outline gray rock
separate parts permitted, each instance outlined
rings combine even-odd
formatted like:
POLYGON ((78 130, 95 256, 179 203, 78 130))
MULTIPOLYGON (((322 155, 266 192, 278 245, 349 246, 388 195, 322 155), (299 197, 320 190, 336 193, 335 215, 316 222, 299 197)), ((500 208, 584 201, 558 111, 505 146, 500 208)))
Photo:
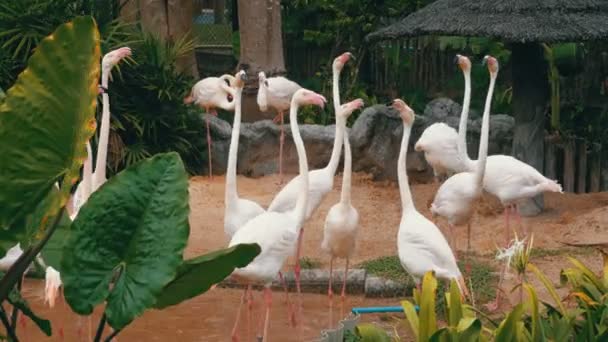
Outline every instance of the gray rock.
MULTIPOLYGON (((392 108, 382 105, 375 105, 365 109, 358 118, 349 132, 353 155, 353 170, 371 173, 375 179, 397 179, 396 166, 403 131, 401 119, 392 108)), ((278 172, 278 161, 280 128, 269 120, 263 120, 252 123, 242 123, 239 146, 237 173, 255 177, 278 172)), ((410 139, 407 159, 408 171, 431 173, 422 153, 414 152, 413 146, 425 128, 436 122, 445 122, 457 130, 461 108, 459 104, 447 98, 440 98, 430 102, 426 107, 424 115, 417 115, 410 139)), ((300 125, 301 134, 306 146, 309 168, 314 169, 325 167, 330 159, 334 141, 335 125, 328 126, 314 125, 300 125)), ((231 131, 231 124, 214 116, 209 116, 212 136, 214 174, 223 174, 226 170, 231 131)), ((514 120, 511 116, 500 114, 491 116, 489 154, 509 154, 512 146, 514 120)), ((298 160, 289 125, 285 124, 284 169, 288 173, 298 173, 298 160)), ((468 120, 468 154, 475 159, 477 155, 481 118, 468 120)))
POLYGON ((370 275, 366 278, 365 283, 365 297, 403 297, 412 294, 412 284, 409 283, 411 282, 401 283, 392 280, 370 275))
POLYGON ((460 116, 462 110, 462 106, 456 102, 448 98, 437 98, 428 103, 425 108, 424 112, 424 116, 428 118, 431 122, 442 122, 447 121, 448 118, 453 117, 457 120, 460 116))

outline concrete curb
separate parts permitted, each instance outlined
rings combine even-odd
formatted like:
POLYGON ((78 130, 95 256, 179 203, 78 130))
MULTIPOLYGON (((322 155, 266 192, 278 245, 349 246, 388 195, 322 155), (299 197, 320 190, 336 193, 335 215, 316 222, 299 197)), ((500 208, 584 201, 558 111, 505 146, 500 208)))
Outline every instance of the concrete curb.
MULTIPOLYGON (((368 274, 365 269, 353 269, 348 272, 346 287, 347 294, 362 294, 368 297, 400 297, 411 296, 414 285, 411 281, 404 283, 397 282, 392 280, 368 274)), ((329 278, 329 271, 322 269, 306 269, 301 271, 300 285, 302 293, 327 293, 329 278)), ((336 294, 340 295, 343 279, 344 272, 335 271, 333 275, 332 288, 336 294)), ((296 287, 294 273, 290 272, 283 273, 287 286, 290 291, 295 291, 296 287)), ((240 284, 230 279, 226 279, 219 284, 220 287, 237 288, 243 288, 242 284, 240 284)), ((278 275, 272 283, 272 288, 276 290, 283 290, 278 275)), ((258 284, 255 288, 262 288, 258 284)))

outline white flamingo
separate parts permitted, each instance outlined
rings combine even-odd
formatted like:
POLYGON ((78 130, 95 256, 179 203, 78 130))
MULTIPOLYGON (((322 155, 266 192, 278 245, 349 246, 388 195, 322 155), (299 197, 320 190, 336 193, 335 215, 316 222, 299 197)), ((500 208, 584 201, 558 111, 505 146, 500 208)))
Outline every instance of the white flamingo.
MULTIPOLYGON (((499 67, 498 63, 494 57, 486 56, 483 61, 488 63, 488 69, 490 73, 490 82, 488 91, 482 120, 481 133, 477 165, 474 171, 468 171, 457 173, 446 180, 439 188, 431 205, 430 211, 434 215, 438 215, 446 219, 450 228, 450 235, 453 240, 452 246, 456 251, 455 240, 453 229, 454 225, 459 225, 467 223, 467 250, 470 251, 470 219, 472 215, 474 204, 482 193, 483 183, 488 147, 490 110, 495 83, 499 67)), ((470 61, 466 57, 458 55, 459 60, 459 64, 463 70, 470 70, 470 61)), ((463 148, 466 154, 466 140, 459 148, 463 148)))
MULTIPOLYGON (((184 103, 189 104, 193 103, 204 109, 207 114, 217 116, 216 108, 220 108, 226 110, 234 110, 234 101, 229 99, 234 97, 235 91, 231 86, 235 81, 235 77, 231 75, 223 75, 219 77, 207 77, 197 82, 193 87, 189 95, 184 98, 184 103)), ((212 152, 209 116, 205 116, 208 154, 209 178, 212 178, 212 152)))
POLYGON ((439 279, 449 280, 456 279, 463 294, 468 297, 468 292, 461 273, 457 265, 454 254, 445 238, 435 224, 430 221, 416 210, 411 193, 406 172, 406 157, 411 130, 415 117, 414 111, 399 98, 393 101, 393 108, 399 112, 403 122, 403 134, 398 161, 398 179, 402 205, 402 215, 397 238, 399 259, 405 270, 414 278, 418 287, 422 277, 427 272, 433 270, 439 279))
POLYGON ((265 342, 268 337, 269 318, 271 303, 271 295, 270 284, 278 273, 288 256, 292 254, 298 238, 301 227, 305 219, 308 198, 307 194, 309 182, 307 159, 304 145, 298 129, 297 118, 298 106, 311 104, 323 107, 326 101, 324 97, 307 89, 300 89, 293 95, 290 111, 290 125, 299 160, 300 182, 297 202, 294 210, 287 212, 266 212, 254 218, 248 222, 236 232, 230 242, 229 246, 245 243, 257 243, 261 248, 261 253, 248 265, 233 272, 234 277, 249 284, 241 300, 232 334, 233 340, 238 340, 237 331, 241 308, 248 290, 252 282, 262 282, 265 286, 264 294, 266 306, 266 311, 263 337, 265 342))
POLYGON ((424 152, 425 158, 433 170, 436 182, 441 177, 448 176, 452 174, 471 170, 476 164, 471 165, 471 161, 464 155, 459 150, 463 144, 466 151, 466 128, 468 121, 468 116, 470 101, 471 89, 470 66, 470 61, 464 56, 457 55, 456 59, 463 72, 465 81, 465 90, 458 132, 453 128, 444 123, 435 123, 425 129, 415 145, 415 151, 420 152, 424 152))
MULTIPOLYGON (((319 206, 324 197, 332 190, 334 177, 337 168, 339 163, 347 117, 338 114, 340 106, 339 81, 339 71, 343 68, 344 64, 352 55, 349 53, 345 53, 334 60, 333 95, 334 108, 336 113, 336 125, 334 143, 330 159, 326 167, 321 169, 313 170, 309 172, 308 202, 305 219, 309 219, 314 212, 319 206)), ((296 176, 277 194, 268 207, 268 211, 279 212, 286 212, 294 209, 300 190, 300 176, 296 176)), ((296 252, 296 263, 294 271, 297 291, 300 293, 300 266, 299 262, 302 239, 304 229, 301 229, 296 252)))
MULTIPOLYGON (((335 258, 342 258, 346 259, 341 295, 342 302, 345 298, 345 291, 349 265, 349 259, 354 251, 356 243, 356 239, 359 228, 359 215, 356 209, 352 206, 351 197, 352 159, 350 145, 348 136, 348 132, 344 131, 344 169, 340 201, 330 208, 325 221, 323 241, 320 248, 330 255, 330 270, 328 290, 328 295, 330 302, 333 295, 332 284, 333 262, 335 258)), ((363 106, 363 101, 359 99, 341 106, 342 115, 346 115, 363 106)))
POLYGON ((239 197, 237 190, 237 177, 236 172, 240 130, 242 111, 242 93, 244 82, 246 79, 246 72, 240 71, 236 78, 234 103, 235 101, 235 111, 228 159, 228 163, 226 177, 224 227, 225 232, 229 239, 236 233, 236 231, 253 218, 265 212, 265 210, 257 203, 253 201, 239 197))
POLYGON ((294 93, 302 87, 296 83, 282 76, 267 78, 264 72, 259 72, 258 77, 259 85, 257 97, 257 103, 261 111, 266 112, 269 106, 274 108, 278 114, 273 120, 274 124, 280 122, 279 159, 279 168, 280 182, 283 183, 282 161, 284 141, 285 137, 284 130, 284 112, 290 108, 291 99, 294 93))
POLYGON ((131 55, 131 49, 127 47, 123 47, 112 51, 106 54, 102 60, 102 82, 101 86, 102 94, 102 115, 100 128, 96 162, 92 180, 92 191, 95 191, 107 181, 106 174, 106 169, 108 145, 110 126, 110 111, 109 96, 107 92, 108 86, 108 79, 110 76, 111 69, 123 59, 131 55))

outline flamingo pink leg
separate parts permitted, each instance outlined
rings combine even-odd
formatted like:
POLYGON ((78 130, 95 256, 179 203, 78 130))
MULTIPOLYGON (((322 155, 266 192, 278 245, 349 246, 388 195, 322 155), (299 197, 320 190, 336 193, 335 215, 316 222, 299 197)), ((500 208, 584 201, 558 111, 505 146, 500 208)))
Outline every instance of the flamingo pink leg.
POLYGON ((241 311, 243 304, 245 301, 248 290, 248 288, 245 288, 244 292, 243 292, 239 306, 237 310, 237 314, 234 325, 232 330, 231 337, 232 341, 235 342, 239 341, 238 332, 238 327, 240 320, 241 311))
POLYGON ((286 302, 288 309, 288 320, 292 325, 293 326, 297 326, 294 310, 291 302, 289 298, 289 295, 287 285, 283 276, 282 272, 279 272, 278 274, 286 295, 286 302))
POLYGON ((519 230, 521 235, 525 237, 526 235, 527 237, 527 230, 524 226, 520 215, 519 212, 517 204, 513 204, 512 209, 512 211, 518 226, 519 226, 518 230, 519 230))
POLYGON ((471 275, 471 266, 470 262, 471 254, 471 226, 470 222, 468 222, 467 227, 467 251, 465 267, 465 271, 467 275, 471 275))
POLYGON ((457 243, 457 238, 455 235, 455 231, 454 226, 450 223, 448 223, 450 237, 450 241, 451 247, 455 253, 456 259, 459 259, 459 252, 456 245, 457 243))
POLYGON ((346 261, 344 277, 342 286, 341 295, 341 299, 343 303, 345 300, 346 286, 348 273, 349 265, 349 258, 347 258, 346 261))
POLYGON ((247 320, 247 338, 248 340, 251 335, 251 326, 252 318, 253 300, 252 289, 251 285, 248 285, 246 289, 247 297, 247 305, 248 309, 247 320))
POLYGON ((264 342, 268 341, 268 332, 270 320, 270 311, 272 303, 272 292, 268 286, 264 290, 264 296, 266 307, 265 317, 264 324, 263 340, 264 342))
MULTIPOLYGON (((486 308, 491 312, 492 312, 498 309, 500 301, 500 297, 501 289, 502 284, 504 275, 504 271, 501 269, 499 281, 497 286, 495 300, 487 304, 486 303, 486 308)), ((505 214, 506 229, 505 233, 506 243, 506 247, 508 247, 510 240, 510 236, 509 225, 510 217, 509 219, 510 214, 511 206, 507 205, 504 210, 505 214)))
POLYGON ((330 259, 330 271, 329 275, 328 292, 328 297, 329 317, 329 323, 328 327, 331 328, 333 323, 333 290, 332 285, 333 265, 333 259, 334 261, 333 255, 330 259))

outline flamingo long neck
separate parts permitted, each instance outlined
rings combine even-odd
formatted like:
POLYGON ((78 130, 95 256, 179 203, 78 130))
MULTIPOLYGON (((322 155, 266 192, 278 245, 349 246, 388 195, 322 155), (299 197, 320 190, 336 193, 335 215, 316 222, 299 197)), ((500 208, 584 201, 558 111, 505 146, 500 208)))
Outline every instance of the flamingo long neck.
POLYGON ((307 159, 305 148, 299 130, 297 119, 297 112, 299 105, 292 97, 290 108, 290 126, 299 161, 300 187, 294 211, 298 222, 302 223, 304 221, 308 199, 309 177, 307 159))
POLYGON ((89 141, 86 145, 87 153, 87 158, 84 164, 82 184, 83 188, 83 204, 87 201, 92 192, 92 149, 89 141))
POLYGON ((234 83, 236 79, 231 75, 223 75, 219 78, 222 80, 221 85, 220 85, 223 90, 234 97, 236 93, 236 90, 230 86, 225 83, 225 80, 227 80, 232 84, 234 83))
POLYGON ((402 208, 404 211, 408 209, 414 209, 413 201, 408 181, 408 177, 406 171, 406 158, 408 147, 409 139, 411 131, 411 126, 404 123, 403 130, 403 134, 400 151, 398 159, 398 180, 402 204, 402 208))
POLYGON ((348 134, 345 130, 344 135, 344 168, 342 184, 341 197, 341 202, 345 204, 351 204, 351 189, 352 167, 352 160, 350 144, 348 134))
POLYGON ((482 121, 481 133, 477 165, 475 172, 475 183, 480 190, 484 178, 487 155, 488 148, 489 132, 489 121, 491 105, 494 89, 497 74, 492 72, 491 76, 488 92, 486 99, 482 121))
POLYGON ((242 105, 242 88, 237 88, 234 100, 235 104, 234 120, 233 124, 231 140, 229 151, 228 163, 226 177, 225 202, 227 207, 231 202, 232 200, 236 200, 238 196, 236 181, 236 172, 239 138, 240 132, 242 105))
POLYGON ((332 75, 333 79, 332 84, 332 89, 334 108, 335 113, 337 114, 339 110, 341 104, 339 86, 340 76, 341 70, 335 67, 334 67, 332 71, 332 75))
MULTIPOLYGON (((106 171, 107 155, 109 135, 110 125, 110 111, 109 96, 105 90, 102 95, 102 114, 99 139, 95 169, 95 179, 93 182, 95 188, 99 187, 106 179, 106 171)), ((102 86, 104 89, 108 89, 108 79, 110 70, 102 70, 102 86)))
POLYGON ((326 168, 333 177, 337 169, 339 162, 342 148, 342 144, 344 139, 344 132, 346 124, 346 120, 340 115, 338 115, 340 105, 339 79, 341 70, 337 68, 333 68, 333 84, 332 84, 334 108, 336 117, 336 128, 333 148, 331 156, 326 168))
POLYGON ((468 120, 468 116, 470 107, 471 91, 471 83, 470 68, 463 71, 465 83, 465 88, 462 108, 460 120, 459 124, 458 137, 458 145, 457 143, 458 152, 462 157, 466 161, 470 168, 474 168, 475 164, 470 160, 467 150, 467 141, 466 143, 468 120))

